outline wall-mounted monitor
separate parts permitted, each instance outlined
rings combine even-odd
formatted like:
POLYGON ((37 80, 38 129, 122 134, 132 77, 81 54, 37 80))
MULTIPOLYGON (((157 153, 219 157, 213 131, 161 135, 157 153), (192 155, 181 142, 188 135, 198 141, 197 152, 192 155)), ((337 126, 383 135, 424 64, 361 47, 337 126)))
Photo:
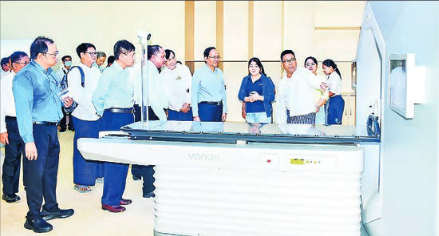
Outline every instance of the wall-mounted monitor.
POLYGON ((388 105, 391 109, 405 118, 410 119, 414 118, 414 112, 415 94, 413 83, 415 82, 414 78, 415 74, 415 54, 390 54, 389 57, 389 94, 388 105))

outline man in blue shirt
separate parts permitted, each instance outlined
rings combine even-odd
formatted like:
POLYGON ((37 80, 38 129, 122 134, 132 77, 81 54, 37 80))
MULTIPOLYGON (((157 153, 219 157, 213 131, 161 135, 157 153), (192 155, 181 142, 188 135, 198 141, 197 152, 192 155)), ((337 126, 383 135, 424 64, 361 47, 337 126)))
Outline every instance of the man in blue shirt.
MULTIPOLYGON (((119 131, 121 127, 134 122, 133 108, 134 102, 134 88, 133 84, 129 78, 129 73, 127 68, 134 66, 135 48, 133 44, 126 40, 120 40, 114 46, 114 54, 116 61, 102 73, 97 87, 93 95, 92 102, 96 109, 98 115, 102 116, 101 121, 102 131, 119 131)), ((127 205, 131 203, 131 200, 122 198, 125 188, 129 164, 124 164, 104 162, 104 187, 102 199, 102 209, 112 212, 121 212, 127 209, 120 205, 127 205)))
POLYGON ((204 52, 204 59, 206 64, 202 67, 195 71, 192 81, 191 92, 191 101, 193 112, 193 117, 194 121, 207 121, 220 122, 226 120, 227 112, 227 103, 226 98, 225 83, 222 71, 218 67, 220 58, 218 51, 213 47, 207 47, 204 52))
POLYGON ((55 43, 51 39, 44 37, 38 37, 33 42, 30 48, 30 52, 32 60, 29 64, 17 73, 13 81, 13 92, 15 103, 17 121, 20 135, 25 143, 25 152, 26 156, 23 160, 23 172, 28 208, 27 218, 24 227, 38 233, 51 231, 54 227, 45 221, 56 218, 65 218, 74 214, 74 209, 61 210, 58 206, 56 195, 57 176, 60 147, 57 134, 57 124, 62 117, 61 106, 70 107, 73 101, 70 97, 60 98, 60 81, 56 76, 51 67, 57 64, 59 52, 55 43), (43 197, 46 202, 42 207, 43 197))

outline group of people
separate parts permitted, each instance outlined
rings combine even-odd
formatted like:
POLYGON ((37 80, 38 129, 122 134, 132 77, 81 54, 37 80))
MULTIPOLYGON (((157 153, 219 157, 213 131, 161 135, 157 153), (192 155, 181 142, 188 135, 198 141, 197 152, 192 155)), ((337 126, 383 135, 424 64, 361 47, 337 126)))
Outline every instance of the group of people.
MULTIPOLYGON (((90 191, 95 182, 103 177, 104 188, 101 203, 102 209, 115 213, 125 211, 125 205, 131 204, 132 200, 123 198, 129 166, 125 164, 85 160, 76 146, 79 138, 99 138, 99 131, 117 131, 123 126, 140 120, 142 95, 139 90, 141 82, 140 71, 135 65, 135 46, 127 40, 116 41, 111 62, 109 57, 107 69, 102 68, 106 55, 98 52, 92 43, 82 43, 76 47, 76 52, 80 62, 78 66, 72 66, 72 57, 68 55, 62 57, 63 67, 56 74, 51 68, 57 64, 59 51, 54 41, 46 37, 37 37, 30 47, 30 56, 20 51, 15 52, 9 57, 10 71, 1 79, 2 123, 0 140, 5 146, 5 159, 3 167, 3 199, 9 203, 21 200, 17 194, 20 169, 20 156, 23 151, 23 178, 29 210, 26 217, 25 228, 38 232, 48 232, 54 227, 46 221, 55 218, 65 218, 75 214, 73 209, 59 209, 56 197, 56 185, 60 148, 57 132, 59 122, 69 111, 75 132, 73 148, 74 189, 82 193, 90 191)), ((323 71, 328 76, 326 80, 317 76, 317 60, 311 56, 305 59, 304 68, 298 67, 294 52, 286 49, 281 54, 281 63, 285 73, 276 91, 273 81, 266 74, 259 58, 251 58, 248 63, 248 75, 243 78, 238 96, 243 103, 243 117, 250 123, 271 123, 273 119, 273 102, 277 103, 276 123, 305 124, 323 123, 340 125, 344 102, 340 95, 341 77, 336 65, 332 60, 324 60, 323 71)), ((177 61, 175 52, 157 45, 149 45, 146 59, 148 82, 148 114, 149 120, 167 120, 225 122, 227 118, 227 104, 226 87, 223 72, 218 68, 221 57, 216 47, 209 47, 204 50, 205 65, 195 71, 192 77, 189 68, 177 61)), ((154 197, 153 166, 132 165, 133 179, 143 179, 143 198, 154 197)))

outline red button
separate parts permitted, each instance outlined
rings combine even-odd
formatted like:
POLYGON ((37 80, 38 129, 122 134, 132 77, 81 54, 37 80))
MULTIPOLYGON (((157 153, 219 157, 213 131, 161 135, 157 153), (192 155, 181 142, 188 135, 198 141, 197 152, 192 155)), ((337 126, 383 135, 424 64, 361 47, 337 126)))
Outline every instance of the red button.
POLYGON ((269 159, 268 158, 267 163, 271 163, 271 160, 269 159))

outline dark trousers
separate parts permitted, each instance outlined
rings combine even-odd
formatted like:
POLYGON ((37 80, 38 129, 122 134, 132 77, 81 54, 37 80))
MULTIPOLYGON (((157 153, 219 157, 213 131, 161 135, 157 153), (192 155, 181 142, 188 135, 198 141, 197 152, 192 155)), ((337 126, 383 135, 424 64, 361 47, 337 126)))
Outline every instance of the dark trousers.
POLYGON ((89 185, 95 185, 95 181, 97 177, 98 171, 100 167, 99 165, 103 166, 103 163, 94 161, 85 160, 77 148, 77 140, 80 138, 99 138, 99 132, 101 129, 101 120, 91 121, 82 120, 72 116, 73 122, 76 128, 74 137, 73 162, 73 178, 75 184, 91 186, 89 185))
POLYGON ((337 96, 330 97, 328 101, 325 105, 326 117, 326 124, 329 125, 334 125, 332 124, 341 125, 342 123, 342 119, 345 103, 345 102, 341 95, 337 95, 337 96))
POLYGON ((199 113, 199 117, 201 121, 214 122, 221 122, 222 120, 222 115, 223 105, 214 105, 202 103, 199 103, 198 105, 199 113))
POLYGON ((15 117, 9 117, 7 116, 5 120, 8 136, 9 144, 5 144, 5 157, 3 165, 2 179, 3 187, 3 194, 11 195, 17 193, 19 189, 19 181, 21 162, 21 156, 23 152, 24 148, 24 143, 21 137, 20 138, 17 122, 15 117))
POLYGON ((26 158, 23 158, 23 171, 27 201, 29 211, 27 214, 27 218, 31 220, 41 217, 41 210, 43 199, 44 198, 45 203, 43 208, 48 211, 56 211, 58 207, 56 196, 57 176, 59 159, 60 147, 57 132, 57 126, 39 125, 33 124, 33 132, 34 140, 37 150, 37 159, 31 161, 26 158))
MULTIPOLYGON (((126 183, 126 179, 129 165, 125 164, 105 162, 104 165, 104 186, 102 200, 102 204, 111 205, 119 205, 125 189, 126 183)), ((102 119, 102 131, 119 131, 122 126, 129 124, 134 122, 134 115, 131 113, 113 113, 105 110, 102 119)))
POLYGON ((193 120, 193 116, 192 109, 190 109, 187 113, 179 112, 169 109, 168 112, 168 120, 181 121, 191 121, 193 120))
POLYGON ((60 126, 61 130, 66 130, 67 126, 66 121, 67 120, 66 117, 69 116, 69 121, 68 126, 70 130, 74 130, 74 126, 71 114, 67 114, 64 110, 64 108, 61 108, 61 109, 63 113, 63 117, 60 122, 60 126))
MULTIPOLYGON (((139 178, 142 177, 143 179, 143 194, 146 194, 154 191, 155 189, 154 185, 153 185, 155 180, 153 176, 154 174, 154 168, 153 170, 154 165, 142 166, 144 165, 137 165, 133 164, 131 168, 131 172, 133 176, 135 176, 139 178)), ((149 120, 159 120, 158 118, 153 111, 151 107, 148 107, 148 116, 149 120)), ((138 105, 134 105, 135 115, 135 122, 140 121, 140 108, 138 105)))

